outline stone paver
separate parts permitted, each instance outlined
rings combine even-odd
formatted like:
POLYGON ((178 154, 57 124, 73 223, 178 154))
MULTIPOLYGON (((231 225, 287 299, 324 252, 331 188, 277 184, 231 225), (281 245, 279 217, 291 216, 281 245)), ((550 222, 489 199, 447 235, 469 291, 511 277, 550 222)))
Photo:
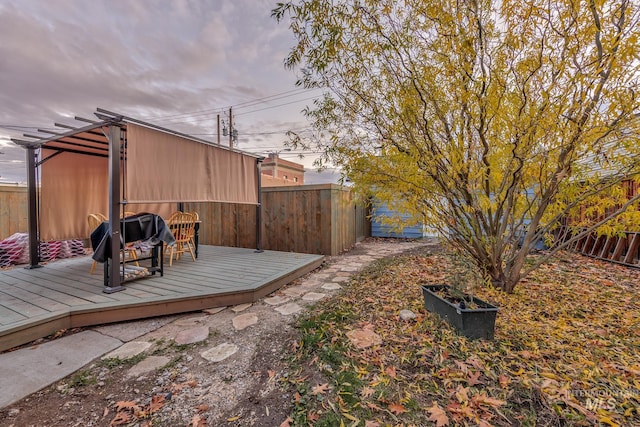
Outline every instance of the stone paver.
POLYGON ((301 306, 297 304, 292 302, 293 303, 288 303, 278 307, 274 310, 285 316, 294 314, 299 312, 303 309, 302 308, 301 306))
POLYGON ((300 296, 306 292, 304 288, 302 288, 299 286, 294 286, 296 287, 291 287, 284 290, 283 291, 284 294, 291 297, 295 298, 300 296))
POLYGON ((128 371, 127 375, 131 377, 138 377, 144 374, 161 368, 168 364, 172 360, 168 357, 164 356, 149 356, 134 366, 128 371))
POLYGON ((335 277, 330 280, 333 282, 339 283, 343 282, 346 282, 350 280, 350 277, 335 277))
POLYGON ((374 332, 368 329, 358 329, 347 332, 346 334, 349 339, 354 346, 359 349, 363 349, 369 347, 373 345, 378 345, 382 343, 382 340, 380 336, 374 332))
POLYGON ((203 310, 203 312, 208 313, 206 314, 212 315, 216 314, 226 309, 228 307, 215 307, 217 308, 212 308, 203 310))
POLYGON ((233 318, 232 321, 234 328, 239 331, 256 324, 258 321, 258 316, 253 313, 248 313, 240 315, 233 318))
POLYGON ((179 326, 196 326, 203 325, 205 322, 206 324, 207 316, 199 316, 195 317, 185 317, 177 320, 173 323, 179 326))
POLYGON ((321 285, 321 284, 325 282, 322 280, 317 280, 314 278, 310 278, 301 283, 300 287, 308 288, 309 287, 313 287, 321 285))
POLYGON ((201 354, 202 357, 210 362, 219 362, 226 359, 237 352, 238 346, 228 343, 223 343, 219 345, 203 352, 201 354))
POLYGON ((315 302, 320 300, 326 296, 326 294, 322 293, 313 292, 309 292, 302 296, 302 300, 307 301, 315 302))
POLYGON ((352 273, 344 271, 340 271, 335 274, 337 278, 338 277, 347 277, 347 278, 352 276, 352 273))
POLYGON ((183 345, 190 344, 202 341, 208 338, 209 332, 209 326, 201 326, 180 331, 174 339, 175 343, 179 345, 183 345))
POLYGON ((267 304, 273 306, 279 305, 289 301, 291 299, 290 298, 277 295, 276 296, 265 298, 264 301, 267 304))
POLYGON ((234 313, 238 313, 243 311, 247 309, 252 306, 252 303, 245 303, 247 304, 243 304, 237 305, 231 308, 231 309, 234 313))
POLYGON ((109 353, 102 357, 102 360, 107 359, 113 358, 117 358, 123 360, 129 359, 142 353, 151 347, 152 344, 150 342, 142 341, 131 341, 124 344, 115 350, 109 353))
POLYGON ((342 289, 342 286, 337 283, 328 283, 321 286, 321 288, 326 290, 333 291, 342 289))

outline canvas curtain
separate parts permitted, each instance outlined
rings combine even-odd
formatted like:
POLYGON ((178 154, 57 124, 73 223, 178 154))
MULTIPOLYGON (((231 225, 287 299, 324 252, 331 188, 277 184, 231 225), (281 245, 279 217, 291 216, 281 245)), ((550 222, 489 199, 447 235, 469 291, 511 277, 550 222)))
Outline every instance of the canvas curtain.
MULTIPOLYGON (((89 214, 99 213, 107 217, 109 216, 108 196, 108 160, 104 158, 73 153, 62 153, 43 163, 41 170, 40 221, 40 240, 44 241, 88 238, 91 232, 87 218, 89 214)), ((146 203, 125 205, 125 210, 137 213, 146 212, 155 213, 165 218, 178 209, 176 203, 146 203)), ((42 149, 44 158, 52 154, 52 150, 42 149)))
POLYGON ((131 202, 153 202, 164 201, 187 202, 202 202, 202 201, 257 204, 258 190, 257 170, 255 157, 231 151, 221 147, 207 144, 133 124, 127 124, 127 142, 126 197, 131 202))
MULTIPOLYGON (((156 213, 166 218, 178 208, 176 202, 223 202, 257 204, 258 187, 256 159, 251 156, 129 123, 127 127, 127 165, 121 164, 121 182, 126 182, 120 200, 128 200, 125 211, 156 213)), ((90 233, 87 218, 90 213, 100 213, 108 217, 108 158, 65 152, 50 158, 41 167, 40 222, 40 241, 88 238, 90 233)), ((44 159, 55 152, 44 147, 42 153, 44 159)))

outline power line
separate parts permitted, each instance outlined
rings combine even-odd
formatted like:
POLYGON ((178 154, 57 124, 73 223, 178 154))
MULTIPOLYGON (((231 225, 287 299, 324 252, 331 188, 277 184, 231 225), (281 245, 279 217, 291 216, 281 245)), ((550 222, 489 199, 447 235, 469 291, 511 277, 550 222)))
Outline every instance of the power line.
POLYGON ((298 100, 286 103, 280 104, 273 106, 263 108, 249 111, 236 114, 236 116, 239 116, 265 110, 275 108, 292 104, 312 99, 316 99, 319 97, 317 96, 313 96, 315 97, 311 97, 298 100))
MULTIPOLYGON (((145 120, 167 120, 176 124, 201 121, 210 119, 210 117, 206 117, 199 119, 194 119, 199 116, 205 116, 225 112, 230 106, 225 107, 213 108, 171 115, 150 117, 146 115, 145 120)), ((297 88, 295 89, 275 94, 238 103, 232 106, 235 108, 246 108, 261 104, 288 98, 313 91, 318 89, 297 88)), ((317 98, 320 95, 297 100, 239 113, 234 115, 238 116, 280 107, 293 104, 304 101, 317 98)), ((45 129, 40 126, 31 126, 15 124, 0 124, 0 128, 18 132, 29 131, 33 131, 39 129, 45 129)), ((60 129, 46 129, 47 130, 58 130, 60 129)))
MULTIPOLYGON (((296 128, 288 129, 290 128, 279 130, 274 131, 256 132, 242 132, 241 135, 244 136, 253 136, 270 135, 285 134, 291 131, 297 131, 301 132, 313 129, 310 127, 302 127, 300 128, 296 128)), ((190 135, 197 136, 216 136, 218 133, 194 133, 190 135)))
MULTIPOLYGON (((240 116, 260 111, 268 110, 305 101, 311 99, 316 99, 319 97, 315 96, 284 103, 275 105, 262 108, 239 113, 234 113, 234 116, 240 116)), ((172 124, 185 124, 204 121, 213 119, 211 117, 204 117, 200 118, 193 118, 190 120, 186 120, 189 118, 180 118, 174 119, 179 121, 168 120, 172 124)))
POLYGON ((145 119, 150 120, 163 120, 170 119, 187 118, 191 116, 197 116, 223 112, 230 107, 234 107, 234 108, 251 106, 256 104, 268 102, 289 97, 298 95, 302 93, 308 92, 316 89, 297 88, 292 90, 287 91, 259 98, 249 100, 235 104, 231 106, 218 107, 171 115, 164 116, 148 117, 145 119))

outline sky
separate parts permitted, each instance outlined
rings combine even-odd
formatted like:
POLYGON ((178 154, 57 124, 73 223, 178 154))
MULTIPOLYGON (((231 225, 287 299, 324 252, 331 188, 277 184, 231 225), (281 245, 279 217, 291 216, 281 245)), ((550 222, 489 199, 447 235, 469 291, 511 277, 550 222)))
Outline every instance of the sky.
MULTIPOLYGON (((93 114, 98 107, 213 141, 217 141, 217 115, 228 121, 229 106, 233 108, 233 123, 238 132, 237 149, 264 154, 283 149, 287 131, 306 132, 310 126, 300 111, 321 93, 297 87, 295 70, 284 69, 284 60, 295 41, 285 22, 278 24, 270 15, 277 1, 259 0, 0 0, 0 153, 0 183, 26 181, 25 150, 14 145, 9 138, 22 138, 23 133, 48 136, 36 130, 64 131, 53 123, 83 126, 74 116, 96 119, 93 114)), ((280 156, 311 168, 314 157, 312 152, 281 152, 280 156)), ((317 173, 306 173, 305 181, 311 182, 317 173)))

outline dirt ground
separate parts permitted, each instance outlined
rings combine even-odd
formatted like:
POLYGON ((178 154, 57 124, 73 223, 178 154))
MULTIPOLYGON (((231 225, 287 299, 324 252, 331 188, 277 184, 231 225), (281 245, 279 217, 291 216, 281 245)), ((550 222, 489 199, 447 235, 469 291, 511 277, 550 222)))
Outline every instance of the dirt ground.
MULTIPOLYGON (((295 322, 298 315, 284 316, 260 300, 245 311, 256 315, 260 321, 238 332, 234 327, 231 320, 239 314, 228 308, 216 314, 192 313, 158 320, 163 326, 137 339, 152 343, 142 358, 138 356, 123 361, 118 359, 97 360, 74 374, 0 411, 0 426, 188 426, 281 426, 292 410, 295 391, 295 383, 289 380, 289 357, 298 337, 295 322), (203 341, 186 345, 178 345, 171 339, 179 329, 190 326, 205 325, 209 327, 209 337, 203 341), (202 351, 222 343, 233 343, 238 349, 236 353, 224 360, 212 364, 201 356, 202 351), (162 369, 139 375, 132 375, 132 368, 144 358, 163 357, 168 361, 162 369)), ((398 252, 412 249, 416 244, 399 240, 370 239, 342 256, 329 258, 323 267, 276 292, 281 297, 285 289, 295 287, 318 292, 322 277, 332 266, 345 260, 387 251, 398 252)), ((79 332, 75 330, 63 334, 79 332)))

